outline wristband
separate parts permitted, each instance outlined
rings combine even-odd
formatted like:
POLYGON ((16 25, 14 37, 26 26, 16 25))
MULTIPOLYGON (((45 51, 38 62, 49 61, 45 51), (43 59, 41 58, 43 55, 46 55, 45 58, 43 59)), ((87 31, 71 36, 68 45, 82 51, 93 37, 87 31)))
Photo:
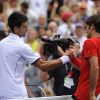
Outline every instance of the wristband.
POLYGON ((65 64, 70 61, 70 58, 67 56, 64 56, 60 57, 60 58, 63 64, 65 64))

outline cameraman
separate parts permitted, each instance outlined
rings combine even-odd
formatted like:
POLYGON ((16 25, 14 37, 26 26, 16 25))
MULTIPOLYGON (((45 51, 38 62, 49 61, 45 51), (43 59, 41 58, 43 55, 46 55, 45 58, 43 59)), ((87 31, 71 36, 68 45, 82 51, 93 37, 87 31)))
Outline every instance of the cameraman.
MULTIPOLYGON (((52 78, 54 79, 53 86, 54 94, 58 96, 63 95, 70 95, 74 94, 75 90, 76 91, 78 81, 79 73, 79 72, 76 68, 75 69, 69 61, 67 64, 63 65, 59 65, 60 67, 51 71, 49 71, 46 73, 41 72, 41 76, 44 76, 40 78, 43 80, 46 80, 52 78), (72 81, 71 82, 71 83, 68 82, 72 81)), ((48 43, 44 44, 40 50, 43 52, 41 53, 44 58, 48 60, 49 59, 55 59, 60 57, 64 52, 63 53, 61 49, 59 46, 59 51, 61 52, 56 51, 56 47, 55 49, 56 46, 48 47, 50 45, 48 43)))
POLYGON ((48 79, 47 74, 50 75, 48 76, 54 79, 52 86, 53 84, 53 90, 55 95, 59 96, 64 95, 73 95, 75 92, 77 88, 79 73, 80 72, 69 63, 68 63, 65 65, 69 68, 66 70, 66 67, 62 65, 62 67, 56 69, 48 72, 49 73, 44 73, 42 72, 42 77, 43 75, 44 74, 45 77, 40 78, 43 80, 47 80, 48 79), (69 83, 70 79, 72 81, 71 86, 69 83))

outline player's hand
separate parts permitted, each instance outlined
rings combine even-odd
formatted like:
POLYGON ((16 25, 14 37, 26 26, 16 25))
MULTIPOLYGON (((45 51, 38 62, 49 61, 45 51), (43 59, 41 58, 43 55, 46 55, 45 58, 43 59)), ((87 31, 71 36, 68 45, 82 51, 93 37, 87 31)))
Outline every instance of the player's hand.
POLYGON ((66 55, 70 57, 70 58, 75 57, 76 52, 74 48, 71 48, 65 51, 65 53, 66 55))
POLYGON ((90 93, 90 100, 96 100, 96 98, 95 93, 90 93))
MULTIPOLYGON (((71 45, 69 49, 68 50, 68 51, 72 52, 71 51, 73 52, 69 54, 69 57, 72 58, 77 56, 78 53, 79 55, 79 51, 80 49, 78 44, 74 44, 76 45, 71 45)), ((67 53, 67 49, 66 52, 67 53)))
POLYGON ((96 97, 94 96, 90 96, 90 100, 96 100, 96 97))
POLYGON ((44 88, 44 90, 46 94, 46 96, 53 96, 53 92, 51 88, 48 86, 44 88))
POLYGON ((74 50, 77 52, 79 52, 80 48, 80 45, 78 43, 74 43, 76 44, 70 46, 70 48, 76 49, 74 50))

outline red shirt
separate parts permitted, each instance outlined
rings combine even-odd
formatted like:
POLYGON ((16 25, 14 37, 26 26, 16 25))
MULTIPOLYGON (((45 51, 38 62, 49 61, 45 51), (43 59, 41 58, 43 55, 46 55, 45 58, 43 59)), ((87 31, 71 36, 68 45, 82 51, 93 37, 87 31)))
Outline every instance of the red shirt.
MULTIPOLYGON (((100 38, 92 38, 87 40, 86 40, 84 44, 82 53, 81 58, 81 59, 76 58, 72 59, 72 61, 78 68, 79 66, 80 71, 80 75, 79 80, 78 87, 76 91, 75 95, 77 98, 77 100, 89 100, 89 83, 90 85, 89 81, 90 83, 89 79, 90 73, 90 68, 87 58, 91 57, 96 56, 98 57, 99 67, 100 67, 100 42, 100 38)), ((100 68, 99 69, 99 76, 97 84, 96 93, 96 97, 100 92, 100 68)))

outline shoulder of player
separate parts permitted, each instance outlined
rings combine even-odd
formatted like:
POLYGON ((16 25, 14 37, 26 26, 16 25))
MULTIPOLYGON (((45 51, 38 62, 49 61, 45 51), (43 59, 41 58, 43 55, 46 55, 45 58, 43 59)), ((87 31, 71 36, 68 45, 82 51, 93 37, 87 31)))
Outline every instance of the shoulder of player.
POLYGON ((84 43, 84 46, 94 45, 95 47, 95 38, 89 38, 91 39, 87 39, 84 43))

